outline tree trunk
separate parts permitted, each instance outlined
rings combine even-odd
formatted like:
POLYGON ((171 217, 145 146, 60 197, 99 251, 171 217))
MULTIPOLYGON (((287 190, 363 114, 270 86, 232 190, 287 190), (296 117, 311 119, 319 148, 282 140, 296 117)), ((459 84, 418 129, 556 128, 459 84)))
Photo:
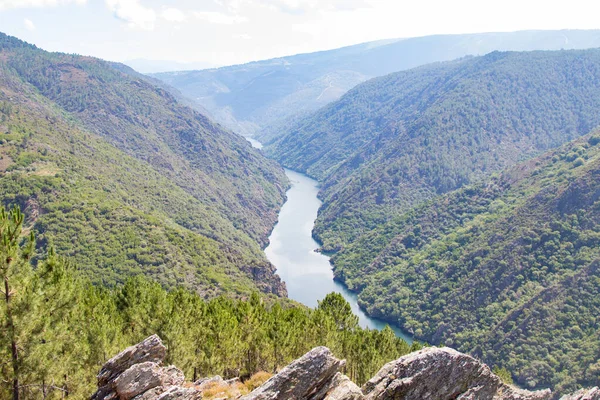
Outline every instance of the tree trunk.
POLYGON ((4 276, 4 281, 5 294, 6 312, 8 324, 8 328, 11 342, 11 355, 13 371, 13 400, 19 400, 19 365, 18 350, 16 341, 14 323, 12 318, 12 314, 10 306, 10 300, 11 296, 9 283, 8 276, 4 276))

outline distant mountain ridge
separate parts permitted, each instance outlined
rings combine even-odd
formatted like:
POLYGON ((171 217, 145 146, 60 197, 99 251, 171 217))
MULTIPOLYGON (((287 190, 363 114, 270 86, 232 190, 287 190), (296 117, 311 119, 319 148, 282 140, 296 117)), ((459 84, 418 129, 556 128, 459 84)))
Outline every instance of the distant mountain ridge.
POLYGON ((285 288, 262 252, 283 200, 287 182, 282 169, 252 148, 246 140, 220 127, 201 114, 179 103, 164 84, 157 86, 128 67, 88 57, 46 52, 2 33, 0 37, 0 85, 2 157, 0 172, 0 191, 4 205, 15 203, 32 212, 31 228, 43 237, 41 244, 51 243, 63 254, 67 255, 96 282, 112 285, 124 281, 128 275, 146 274, 167 286, 182 285, 192 287, 207 296, 248 293, 254 289, 284 295, 285 288))
POLYGON ((580 31, 566 30, 562 31, 525 31, 509 33, 491 33, 456 35, 440 35, 403 39, 386 40, 356 45, 339 49, 279 58, 240 65, 200 71, 172 72, 152 75, 173 86, 208 110, 218 122, 244 135, 256 134, 261 142, 266 143, 279 135, 279 131, 297 118, 340 98, 343 94, 358 84, 372 78, 434 62, 447 61, 469 55, 482 55, 495 50, 507 51, 578 49, 600 47, 600 30, 580 31))

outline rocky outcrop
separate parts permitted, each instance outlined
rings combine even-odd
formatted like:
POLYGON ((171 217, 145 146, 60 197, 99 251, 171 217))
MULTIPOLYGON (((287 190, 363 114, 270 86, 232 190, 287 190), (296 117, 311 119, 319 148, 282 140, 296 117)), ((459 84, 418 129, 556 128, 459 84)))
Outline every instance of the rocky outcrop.
POLYGON ((152 389, 161 387, 166 388, 182 384, 185 379, 182 371, 173 366, 164 368, 153 362, 145 362, 145 363, 134 365, 121 374, 114 382, 113 386, 120 399, 127 400, 131 399, 152 389))
MULTIPOLYGON (((98 389, 91 400, 198 400, 205 398, 251 400, 406 400, 548 400, 552 398, 550 390, 532 392, 506 385, 484 364, 472 357, 449 348, 426 348, 387 364, 370 380, 361 389, 342 373, 346 361, 335 358, 330 350, 324 347, 317 347, 283 369, 249 394, 241 395, 248 390, 238 379, 224 380, 219 376, 201 379, 193 383, 184 383, 183 372, 173 366, 164 367, 160 365, 164 359, 166 350, 158 336, 152 336, 137 345, 130 347, 107 362, 102 368, 98 376, 98 389)), ((600 389, 593 388, 565 396, 560 400, 600 400, 600 389)))
POLYGON ((132 366, 138 364, 145 362, 153 362, 157 363, 162 361, 166 355, 166 349, 161 340, 157 335, 152 335, 137 345, 129 347, 105 363, 98 375, 98 385, 103 386, 114 379, 119 375, 132 366))
POLYGON ((370 380, 362 387, 366 399, 398 399, 415 400, 428 398, 433 399, 492 399, 502 384, 500 379, 491 372, 488 367, 480 363, 475 359, 448 348, 428 348, 401 358, 386 365, 370 380))
MULTIPOLYGON (((345 365, 345 361, 335 358, 327 347, 317 347, 299 359, 290 364, 260 387, 242 398, 242 400, 279 400, 296 399, 319 400, 332 397, 326 397, 336 391, 336 382, 345 384, 344 377, 338 376, 339 372, 345 365)), ((334 397, 338 399, 354 399, 360 397, 334 397)))
POLYGON ((546 400, 552 398, 552 394, 549 389, 536 391, 530 391, 519 389, 515 387, 503 384, 494 398, 494 400, 546 400))
POLYGON ((439 348, 431 347, 408 355, 386 365, 370 380, 363 387, 363 392, 366 400, 373 400, 402 399, 406 400, 429 399, 443 399, 518 400, 550 399, 551 395, 550 391, 529 392, 517 389, 504 384, 487 366, 474 358, 449 348, 439 348))
POLYGON ((183 399, 200 399, 199 393, 178 387, 184 382, 184 375, 182 371, 173 366, 164 367, 160 366, 166 355, 166 349, 158 335, 153 335, 135 346, 131 346, 108 361, 102 368, 98 376, 98 390, 90 399, 95 400, 167 400, 171 398, 183 399))
POLYGON ((600 389, 597 387, 590 389, 583 389, 573 394, 562 397, 561 400, 600 400, 600 389))

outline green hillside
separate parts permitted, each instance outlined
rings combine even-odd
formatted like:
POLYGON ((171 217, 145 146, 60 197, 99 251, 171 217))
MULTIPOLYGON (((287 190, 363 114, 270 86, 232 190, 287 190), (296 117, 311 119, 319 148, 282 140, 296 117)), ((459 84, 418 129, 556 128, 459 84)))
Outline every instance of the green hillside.
POLYGON ((242 138, 217 126, 200 114, 179 104, 169 92, 142 79, 130 69, 92 58, 46 52, 3 34, 0 38, 0 194, 4 205, 17 204, 26 209, 29 216, 27 227, 39 233, 41 246, 51 244, 62 254, 67 255, 96 282, 111 285, 125 281, 128 276, 142 274, 153 277, 167 286, 186 285, 206 296, 228 293, 247 293, 255 287, 269 293, 285 294, 285 289, 261 250, 274 223, 288 183, 280 167, 265 159, 242 138))
POLYGON ((490 364, 508 368, 518 383, 528 387, 552 387, 561 392, 579 386, 594 386, 600 384, 600 367, 597 362, 600 351, 600 263, 600 130, 565 146, 512 168, 487 181, 452 192, 408 211, 360 238, 333 258, 335 275, 360 294, 359 302, 370 314, 397 323, 420 338, 436 344, 445 344, 478 356, 490 364))
POLYGON ((305 172, 323 182, 320 196, 324 202, 314 231, 326 250, 339 250, 362 234, 425 200, 455 189, 587 133, 600 122, 600 50, 552 52, 506 53, 495 52, 485 56, 431 65, 374 79, 355 88, 338 101, 289 127, 284 136, 267 147, 266 152, 289 168, 305 172))

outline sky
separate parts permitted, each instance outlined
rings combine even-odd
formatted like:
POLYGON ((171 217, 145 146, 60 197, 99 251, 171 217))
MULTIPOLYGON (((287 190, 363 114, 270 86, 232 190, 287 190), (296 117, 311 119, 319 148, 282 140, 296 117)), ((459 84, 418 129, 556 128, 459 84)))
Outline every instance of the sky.
POLYGON ((164 60, 204 67, 230 65, 282 56, 336 48, 374 40, 444 34, 511 31, 537 29, 600 29, 600 3, 596 0, 414 0, 410 1, 398 0, 0 0, 0 31, 17 37, 47 50, 90 55, 114 61, 124 61, 137 59, 164 60))

